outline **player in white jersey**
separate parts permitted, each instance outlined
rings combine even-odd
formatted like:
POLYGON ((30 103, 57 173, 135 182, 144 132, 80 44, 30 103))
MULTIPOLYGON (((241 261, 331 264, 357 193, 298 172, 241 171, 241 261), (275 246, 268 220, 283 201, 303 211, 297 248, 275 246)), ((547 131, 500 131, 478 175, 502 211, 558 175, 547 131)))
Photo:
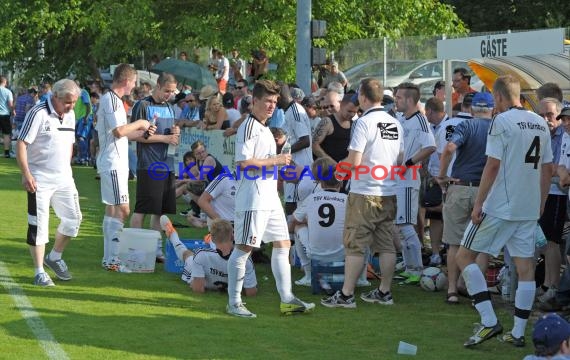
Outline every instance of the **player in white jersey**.
MULTIPOLYGON (((282 85, 279 103, 280 107, 284 110, 284 115, 285 119, 284 128, 287 136, 287 140, 291 146, 292 161, 294 164, 302 167, 311 165, 313 159, 312 156, 311 137, 310 120, 305 110, 302 106, 292 99, 288 85, 282 85)), ((295 209, 298 198, 296 192, 297 184, 292 182, 286 182, 284 185, 285 207, 286 215, 291 215, 295 209)))
POLYGON ((434 135, 430 132, 428 121, 419 111, 417 106, 420 96, 418 85, 410 83, 403 83, 398 86, 395 96, 397 110, 403 113, 404 118, 401 122, 404 133, 404 143, 405 149, 404 154, 405 164, 408 168, 403 178, 398 177, 397 208, 396 223, 402 239, 402 255, 407 268, 401 275, 407 278, 405 282, 411 284, 417 284, 423 265, 421 253, 421 242, 414 228, 417 221, 419 202, 420 177, 415 164, 420 164, 427 159, 436 149, 434 135))
POLYGON ((101 181, 101 191, 102 201, 106 206, 102 224, 104 244, 104 252, 102 264, 106 270, 120 272, 130 272, 128 268, 122 265, 119 260, 119 234, 130 212, 129 203, 128 178, 129 174, 128 155, 129 137, 134 138, 141 135, 149 129, 149 134, 154 134, 155 126, 150 126, 150 122, 143 118, 127 124, 127 116, 121 97, 129 94, 136 83, 137 71, 128 64, 121 64, 115 69, 111 90, 101 97, 97 115, 97 123, 96 128, 98 133, 100 150, 97 159, 97 168, 101 181))
POLYGON ((241 300, 241 294, 246 262, 253 249, 259 247, 261 242, 273 242, 271 266, 281 300, 280 309, 283 314, 301 313, 314 309, 314 304, 303 302, 293 295, 291 287, 291 272, 289 260, 290 241, 284 212, 277 191, 277 178, 273 172, 277 165, 288 165, 291 159, 291 154, 276 155, 276 145, 273 135, 266 124, 275 109, 280 88, 271 80, 258 80, 254 86, 252 112, 240 126, 237 131, 235 158, 237 166, 241 169, 250 168, 246 174, 242 173, 236 194, 235 239, 236 246, 228 262, 228 288, 229 302, 226 310, 231 315, 251 318, 256 316, 245 307, 241 300))
POLYGON ((65 262, 62 258, 62 254, 72 237, 77 236, 82 218, 78 198, 78 194, 74 181, 70 164, 75 136, 75 118, 73 109, 80 93, 79 87, 72 80, 64 79, 54 83, 53 96, 30 109, 26 116, 19 135, 17 145, 17 161, 22 174, 22 183, 28 194, 28 224, 27 241, 35 269, 34 284, 40 286, 55 286, 50 277, 44 270, 44 264, 52 269, 58 278, 66 281, 72 278, 65 262), (49 223, 50 205, 60 221, 55 234, 55 241, 51 252, 44 258, 45 246, 49 241, 49 223))
POLYGON ((296 237, 296 250, 300 249, 305 256, 300 258, 302 267, 305 273, 303 278, 295 282, 298 285, 311 286, 311 259, 325 262, 344 261, 344 248, 342 240, 347 194, 338 193, 342 184, 334 175, 336 167, 336 163, 332 158, 324 157, 316 160, 312 166, 312 171, 319 185, 319 189, 310 194, 300 202, 292 217, 290 224, 290 229, 294 229, 296 237))
POLYGON ((518 277, 518 284, 515 297, 514 328, 502 337, 503 341, 519 346, 524 346, 524 332, 531 310, 536 289, 534 272, 535 234, 538 219, 543 211, 549 188, 552 174, 552 154, 550 132, 546 122, 538 115, 522 108, 520 102, 520 82, 511 75, 498 77, 494 84, 493 91, 496 108, 499 112, 492 121, 487 139, 486 155, 487 160, 471 216, 471 221, 466 230, 456 258, 458 265, 462 271, 469 295, 473 298, 475 306, 481 317, 480 325, 464 345, 469 348, 502 333, 503 329, 497 318, 493 309, 485 278, 475 261, 477 254, 482 251, 496 257, 505 245, 515 264, 518 277))
MULTIPOLYGON (((187 283, 195 293, 203 293, 207 290, 213 290, 226 291, 228 286, 228 259, 233 249, 233 227, 229 221, 221 219, 214 220, 211 225, 212 242, 216 245, 216 249, 199 249, 195 253, 187 248, 180 240, 176 230, 167 216, 163 215, 160 219, 161 227, 172 244, 178 259, 184 261, 184 269, 181 277, 183 281, 187 283)), ((244 283, 244 294, 247 296, 255 296, 257 293, 257 284, 254 266, 250 257, 246 263, 244 283)))
POLYGON ((356 122, 349 147, 349 154, 346 162, 338 163, 353 174, 347 205, 343 240, 346 255, 345 260, 344 279, 343 288, 330 297, 320 301, 323 306, 330 307, 356 308, 354 291, 357 280, 363 270, 365 254, 369 248, 374 252, 379 252, 382 277, 379 287, 367 293, 361 294, 361 299, 367 302, 389 305, 393 304, 391 292, 391 284, 396 258, 396 251, 394 246, 392 232, 394 216, 396 212, 396 184, 394 170, 403 170, 399 165, 403 158, 404 143, 402 126, 392 117, 382 110, 381 103, 383 96, 382 84, 376 79, 368 78, 361 81, 358 93, 358 100, 363 114, 356 122))
POLYGON ((220 218, 232 222, 234 221, 235 203, 235 197, 237 186, 236 180, 229 174, 225 175, 219 175, 209 183, 197 202, 200 207, 208 216, 207 222, 209 229, 213 220, 220 218))

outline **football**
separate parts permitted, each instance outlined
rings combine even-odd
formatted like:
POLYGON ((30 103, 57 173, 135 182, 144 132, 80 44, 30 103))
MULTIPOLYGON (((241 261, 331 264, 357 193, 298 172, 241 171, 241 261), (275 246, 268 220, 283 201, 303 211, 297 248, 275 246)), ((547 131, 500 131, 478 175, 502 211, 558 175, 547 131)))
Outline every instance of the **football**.
POLYGON ((431 291, 429 292, 444 290, 447 285, 447 278, 440 268, 434 267, 427 267, 422 271, 420 279, 420 287, 426 291, 431 291))

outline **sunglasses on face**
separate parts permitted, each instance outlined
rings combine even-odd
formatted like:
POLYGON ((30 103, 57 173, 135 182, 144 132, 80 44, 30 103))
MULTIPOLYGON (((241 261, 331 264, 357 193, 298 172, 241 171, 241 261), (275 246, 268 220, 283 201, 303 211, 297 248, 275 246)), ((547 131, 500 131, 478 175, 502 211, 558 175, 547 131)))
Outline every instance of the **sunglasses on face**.
POLYGON ((245 87, 243 86, 236 86, 235 88, 239 90, 240 90, 245 87))

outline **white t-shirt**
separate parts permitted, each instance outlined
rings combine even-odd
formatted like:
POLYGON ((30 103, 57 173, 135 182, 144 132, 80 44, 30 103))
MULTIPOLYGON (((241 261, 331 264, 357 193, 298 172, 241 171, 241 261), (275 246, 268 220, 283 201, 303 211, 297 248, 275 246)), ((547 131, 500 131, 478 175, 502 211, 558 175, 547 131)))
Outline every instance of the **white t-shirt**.
POLYGON ((68 181, 73 182, 72 171, 70 163, 72 154, 73 145, 75 141, 75 117, 73 109, 66 113, 60 118, 54 109, 50 97, 46 101, 32 107, 27 113, 18 138, 27 144, 27 157, 29 170, 37 182, 52 184, 57 183, 63 184, 68 181))
MULTIPOLYGON (((190 284, 193 278, 205 278, 206 285, 205 286, 206 289, 215 290, 219 289, 220 284, 227 286, 228 281, 227 279, 228 275, 227 271, 229 255, 223 258, 217 250, 209 249, 201 249, 197 251, 193 257, 191 256, 186 259, 183 272, 181 276, 182 280, 190 284)), ((257 286, 256 274, 252 260, 248 257, 246 264, 246 269, 243 288, 253 288, 257 286)))
MULTIPOLYGON (((405 148, 404 155, 404 160, 405 162, 421 150, 427 147, 435 147, 435 139, 429 128, 429 124, 426 118, 418 111, 408 118, 404 118, 401 122, 404 133, 404 144, 405 148)), ((411 187, 419 190, 421 181, 420 178, 419 173, 416 169, 414 176, 414 168, 409 168, 406 172, 404 178, 397 177, 399 187, 411 187)))
MULTIPOLYGON (((277 187, 277 179, 276 175, 277 171, 272 168, 261 169, 249 169, 246 173, 244 168, 239 167, 236 172, 238 183, 236 195, 235 211, 258 210, 273 210, 282 208, 281 201, 278 194, 277 187)), ((276 155, 276 146, 274 138, 268 127, 262 124, 250 114, 243 123, 239 126, 235 141, 235 159, 236 163, 254 158, 259 159, 264 159, 272 157, 276 155)))
POLYGON ((101 96, 97 117, 97 123, 96 128, 98 133, 100 150, 97 159, 97 170, 99 173, 111 170, 125 169, 129 169, 128 154, 128 148, 129 144, 128 137, 124 136, 120 138, 116 138, 113 133, 113 129, 127 124, 127 115, 121 99, 113 92, 110 91, 101 96))
POLYGON ((230 123, 230 127, 241 117, 241 113, 237 110, 233 108, 228 108, 230 109, 226 109, 228 119, 230 123))
MULTIPOLYGON (((561 166, 565 167, 569 172, 570 170, 570 136, 566 131, 563 135, 561 143, 561 148, 559 161, 558 165, 561 166)), ((570 193, 568 195, 570 198, 570 193)), ((554 175, 557 176, 557 174, 554 175)))
POLYGON ((344 252, 343 237, 345 214, 347 202, 347 195, 333 191, 332 190, 321 190, 310 195, 300 204, 293 214, 294 218, 300 222, 307 222, 309 234, 309 249, 307 249, 312 259, 323 261, 340 261, 344 260, 344 252))
MULTIPOLYGON (((465 119, 465 118, 454 117, 442 122, 441 127, 435 137, 437 146, 437 152, 440 156, 445 149, 446 146, 454 132, 455 127, 465 119)), ((454 153, 450 162, 448 166, 447 176, 451 176, 453 165, 456 158, 456 153, 454 153)), ((439 173, 434 175, 436 176, 440 174, 439 173)))
POLYGON ((359 179, 355 179, 355 172, 353 172, 350 184, 350 192, 365 195, 389 196, 396 194, 396 181, 392 174, 393 167, 398 165, 397 160, 398 156, 404 149, 404 140, 402 127, 398 121, 379 108, 371 108, 364 113, 355 124, 348 149, 362 153, 361 166, 366 166, 371 170, 359 175, 359 179))
MULTIPOLYGON (((293 101, 289 105, 285 110, 284 115, 285 120, 284 129, 287 134, 288 142, 292 145, 299 141, 299 139, 305 136, 309 136, 310 145, 303 149, 292 154, 292 161, 299 166, 310 166, 312 163, 312 153, 311 126, 309 118, 304 108, 299 104, 293 101)), ((284 194, 286 202, 296 202, 295 192, 296 184, 292 183, 284 183, 284 194)))
MULTIPOLYGON (((230 221, 234 221, 235 204, 236 180, 229 176, 216 177, 212 182, 210 182, 204 191, 211 195, 213 199, 212 198, 211 204, 214 210, 220 217, 222 219, 230 221)), ((208 218, 208 223, 210 223, 212 219, 208 218)))
POLYGON ((513 108, 505 112, 496 115, 492 122, 487 139, 486 155, 501 161, 497 176, 483 205, 484 212, 498 218, 515 221, 528 220, 535 220, 539 218, 541 195, 540 184, 542 164, 551 163, 553 158, 551 144, 550 131, 544 119, 532 112, 518 108, 513 108))

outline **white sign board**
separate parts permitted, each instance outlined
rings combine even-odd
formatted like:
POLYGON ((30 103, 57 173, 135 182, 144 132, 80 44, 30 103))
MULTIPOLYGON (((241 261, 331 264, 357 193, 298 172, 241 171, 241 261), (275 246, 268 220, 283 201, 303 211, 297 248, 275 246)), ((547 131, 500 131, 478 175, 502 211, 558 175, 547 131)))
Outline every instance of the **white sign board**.
POLYGON ((558 28, 556 29, 487 35, 483 36, 441 40, 437 40, 437 58, 442 60, 456 58, 462 58, 466 59, 475 58, 516 56, 550 54, 556 54, 563 53, 564 49, 564 28, 558 28))

